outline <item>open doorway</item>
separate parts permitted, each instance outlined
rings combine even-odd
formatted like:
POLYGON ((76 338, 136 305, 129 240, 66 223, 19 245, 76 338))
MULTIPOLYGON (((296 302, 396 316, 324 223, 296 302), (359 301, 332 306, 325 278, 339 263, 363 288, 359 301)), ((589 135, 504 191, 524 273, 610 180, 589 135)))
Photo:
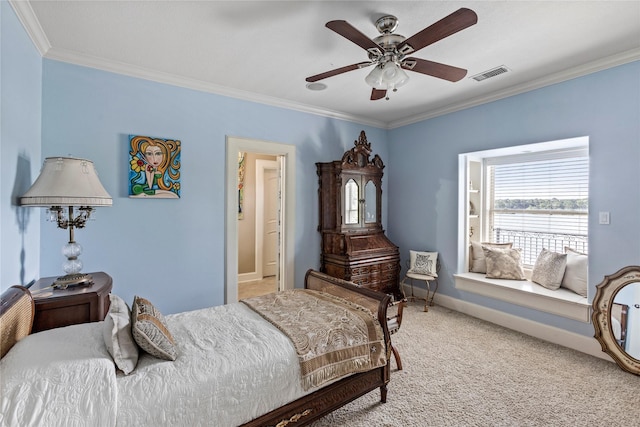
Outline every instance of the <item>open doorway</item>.
MULTIPOLYGON (((278 248, 275 263, 276 274, 279 284, 279 289, 294 289, 294 241, 295 219, 295 146, 265 141, 233 137, 227 137, 226 190, 226 221, 225 303, 238 302, 239 247, 239 224, 238 160, 240 152, 260 154, 273 157, 279 171, 277 183, 278 192, 280 196, 277 203, 278 210, 277 219, 280 225, 276 234, 278 248)), ((267 172, 267 180, 271 181, 270 185, 274 185, 273 177, 270 178, 269 165, 262 169, 262 173, 267 172)), ((255 252, 264 254, 261 250, 255 252)))
POLYGON ((238 210, 242 212, 238 219, 238 298, 242 299, 274 292, 279 289, 278 261, 280 252, 280 212, 281 208, 280 191, 280 168, 281 156, 276 156, 250 152, 242 152, 240 156, 239 177, 242 190, 241 205, 238 210))

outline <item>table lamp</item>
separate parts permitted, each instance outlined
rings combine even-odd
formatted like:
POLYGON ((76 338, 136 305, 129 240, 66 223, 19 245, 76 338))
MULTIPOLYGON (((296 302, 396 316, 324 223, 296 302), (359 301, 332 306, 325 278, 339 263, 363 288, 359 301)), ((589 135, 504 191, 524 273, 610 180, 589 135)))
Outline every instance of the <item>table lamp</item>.
POLYGON ((40 175, 29 189, 20 199, 21 206, 40 206, 48 208, 48 220, 57 223, 58 228, 69 229, 69 241, 63 248, 62 252, 67 258, 63 265, 64 276, 58 277, 52 286, 56 288, 65 289, 69 287, 93 284, 92 276, 80 272, 82 268, 82 263, 78 258, 82 251, 82 247, 74 240, 74 228, 83 228, 96 206, 112 206, 112 199, 100 182, 92 161, 80 158, 64 157, 47 157, 44 162, 40 175), (76 206, 78 211, 73 211, 76 206))

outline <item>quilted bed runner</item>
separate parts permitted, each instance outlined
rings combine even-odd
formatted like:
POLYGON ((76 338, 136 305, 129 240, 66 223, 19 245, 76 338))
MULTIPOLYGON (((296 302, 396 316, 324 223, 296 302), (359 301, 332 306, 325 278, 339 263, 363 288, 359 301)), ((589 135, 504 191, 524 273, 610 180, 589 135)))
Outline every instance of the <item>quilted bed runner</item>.
POLYGON ((300 362, 303 390, 309 390, 350 374, 367 371, 386 364, 383 333, 378 321, 369 310, 339 297, 316 291, 304 289, 294 289, 246 299, 241 301, 284 333, 294 345, 300 362))

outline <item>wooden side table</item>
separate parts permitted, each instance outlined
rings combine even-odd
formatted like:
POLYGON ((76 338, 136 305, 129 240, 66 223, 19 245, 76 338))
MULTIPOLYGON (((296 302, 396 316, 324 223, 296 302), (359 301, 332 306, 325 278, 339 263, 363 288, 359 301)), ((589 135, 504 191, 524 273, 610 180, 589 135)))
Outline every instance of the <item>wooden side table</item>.
POLYGON ((93 285, 64 289, 54 289, 49 287, 57 277, 41 278, 30 289, 34 297, 35 309, 35 315, 32 333, 54 328, 77 324, 104 320, 109 308, 110 301, 108 296, 112 288, 112 278, 104 272, 90 273, 94 281, 93 285))

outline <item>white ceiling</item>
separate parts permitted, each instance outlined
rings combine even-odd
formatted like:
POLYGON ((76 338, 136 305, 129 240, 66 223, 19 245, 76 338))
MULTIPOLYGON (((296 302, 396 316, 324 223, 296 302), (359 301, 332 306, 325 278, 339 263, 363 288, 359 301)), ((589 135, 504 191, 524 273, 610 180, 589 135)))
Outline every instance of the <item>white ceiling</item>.
POLYGON ((241 1, 38 1, 12 0, 11 4, 44 57, 264 103, 337 117, 377 126, 392 128, 614 66, 640 59, 640 1, 241 1), (324 26, 329 20, 344 19, 370 38, 378 36, 374 23, 378 17, 392 13, 400 19, 396 33, 408 37, 462 7, 471 8, 479 16, 477 24, 416 52, 413 56, 468 69, 467 77, 455 83, 408 71, 411 80, 387 100, 369 101, 371 89, 363 80, 372 68, 352 71, 322 80, 328 87, 323 92, 306 89, 306 77, 336 68, 368 60, 365 50, 324 26), (510 69, 508 73, 480 82, 468 77, 502 65, 510 69))

